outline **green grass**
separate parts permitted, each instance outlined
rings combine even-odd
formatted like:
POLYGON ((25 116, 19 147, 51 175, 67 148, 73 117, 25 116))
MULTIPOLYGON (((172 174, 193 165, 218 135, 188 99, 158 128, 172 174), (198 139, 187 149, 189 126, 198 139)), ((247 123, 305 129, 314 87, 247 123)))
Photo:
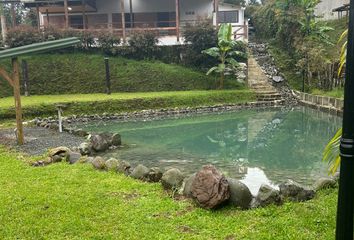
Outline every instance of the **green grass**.
POLYGON ((0 239, 134 239, 274 239, 334 239, 337 190, 326 190, 319 193, 314 200, 303 203, 286 203, 280 207, 271 206, 266 208, 247 211, 243 211, 230 207, 224 208, 214 211, 202 210, 189 201, 176 201, 170 198, 159 184, 149 184, 137 181, 124 176, 113 173, 95 171, 90 165, 79 165, 56 164, 41 168, 32 168, 21 161, 29 158, 19 154, 11 153, 0 147, 0 239))
POLYGON ((343 98, 344 96, 344 89, 342 88, 338 88, 340 89, 335 89, 331 91, 324 91, 316 89, 314 89, 310 92, 313 94, 318 95, 331 97, 338 98, 343 98))
MULTIPOLYGON (((45 95, 83 93, 105 93, 105 77, 104 56, 100 54, 73 52, 62 54, 40 54, 23 58, 27 60, 29 68, 29 87, 31 95, 45 95)), ((111 86, 112 92, 146 92, 169 91, 196 90, 208 90, 217 88, 215 76, 206 76, 206 72, 175 64, 167 64, 157 61, 152 61, 144 60, 140 61, 128 59, 120 57, 110 57, 110 66, 111 86)), ((4 80, 0 78, 0 97, 9 96, 12 94, 11 88, 4 80)), ((226 79, 225 87, 231 89, 242 88, 242 85, 237 82, 235 78, 226 79)), ((10 60, 2 60, 0 65, 9 68, 10 60)))
MULTIPOLYGON (((22 97, 23 112, 25 118, 31 118, 39 116, 47 116, 56 114, 55 103, 64 103, 68 104, 68 108, 64 110, 64 114, 68 115, 114 113, 128 112, 140 110, 166 108, 185 107, 208 106, 218 104, 231 104, 242 103, 256 100, 255 94, 249 90, 225 90, 223 91, 188 91, 166 92, 129 93, 115 93, 111 95, 101 94, 83 94, 61 95, 50 95, 38 96, 22 97)), ((0 100, 0 119, 14 118, 14 101, 12 97, 7 97, 0 100)))

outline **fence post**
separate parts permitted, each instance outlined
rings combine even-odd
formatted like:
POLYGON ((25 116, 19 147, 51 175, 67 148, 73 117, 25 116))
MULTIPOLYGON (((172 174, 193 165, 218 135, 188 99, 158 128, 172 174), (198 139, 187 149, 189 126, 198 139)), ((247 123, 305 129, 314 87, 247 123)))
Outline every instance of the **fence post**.
POLYGON ((105 67, 106 83, 106 94, 110 95, 111 93, 111 88, 110 73, 109 59, 107 56, 105 59, 104 57, 105 67))
POLYGON ((28 65, 26 60, 22 60, 22 72, 23 82, 24 86, 25 96, 29 96, 29 84, 28 69, 28 65))

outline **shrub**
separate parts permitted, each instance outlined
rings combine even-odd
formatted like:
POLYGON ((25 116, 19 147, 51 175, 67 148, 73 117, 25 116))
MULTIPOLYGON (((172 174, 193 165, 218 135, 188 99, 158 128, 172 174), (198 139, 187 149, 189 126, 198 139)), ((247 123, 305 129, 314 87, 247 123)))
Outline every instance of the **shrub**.
POLYGON ((115 35, 112 33, 106 31, 102 31, 98 33, 98 46, 106 53, 110 53, 114 47, 115 46, 120 44, 120 38, 115 35))
POLYGON ((141 30, 134 33, 132 35, 129 39, 128 42, 130 46, 131 53, 133 54, 135 58, 142 59, 149 59, 153 58, 155 53, 157 52, 157 48, 156 46, 158 42, 158 40, 154 32, 141 30))
POLYGON ((7 36, 5 43, 7 45, 11 48, 18 47, 34 43, 40 42, 42 41, 42 37, 40 32, 36 29, 28 26, 23 25, 11 29, 8 31, 7 36))
POLYGON ((216 46, 217 42, 217 32, 211 21, 207 20, 201 20, 192 25, 191 24, 187 25, 186 29, 183 34, 185 41, 189 44, 186 51, 185 56, 185 65, 191 65, 197 67, 207 67, 214 65, 215 61, 214 59, 201 53, 204 50, 216 46))

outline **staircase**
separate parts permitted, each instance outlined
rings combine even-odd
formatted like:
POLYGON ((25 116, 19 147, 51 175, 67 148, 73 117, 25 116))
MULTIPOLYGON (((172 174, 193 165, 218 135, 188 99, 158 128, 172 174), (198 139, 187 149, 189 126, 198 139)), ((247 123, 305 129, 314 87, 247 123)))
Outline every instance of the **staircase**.
POLYGON ((261 68, 254 58, 251 56, 249 56, 248 65, 248 84, 251 89, 255 91, 257 98, 258 101, 268 102, 269 101, 279 101, 279 102, 283 101, 282 98, 281 94, 270 84, 267 77, 263 72, 261 68))

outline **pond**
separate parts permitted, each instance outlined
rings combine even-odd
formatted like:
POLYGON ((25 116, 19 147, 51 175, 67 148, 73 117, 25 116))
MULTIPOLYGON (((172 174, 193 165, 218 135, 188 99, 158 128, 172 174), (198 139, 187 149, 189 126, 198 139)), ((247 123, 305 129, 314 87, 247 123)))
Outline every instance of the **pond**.
POLYGON ((187 174, 191 174, 199 170, 203 165, 212 164, 227 176, 241 180, 249 187, 252 193, 256 194, 261 184, 265 183, 274 187, 289 178, 306 185, 313 184, 317 178, 327 175, 327 164, 321 161, 323 148, 341 125, 341 118, 305 107, 295 107, 292 108, 248 109, 232 112, 167 118, 156 120, 139 120, 127 122, 112 121, 90 123, 80 127, 91 132, 112 132, 121 134, 124 148, 106 152, 102 156, 107 158, 112 157, 128 161, 133 165, 142 164, 148 167, 158 166, 163 169, 175 167, 187 174))

